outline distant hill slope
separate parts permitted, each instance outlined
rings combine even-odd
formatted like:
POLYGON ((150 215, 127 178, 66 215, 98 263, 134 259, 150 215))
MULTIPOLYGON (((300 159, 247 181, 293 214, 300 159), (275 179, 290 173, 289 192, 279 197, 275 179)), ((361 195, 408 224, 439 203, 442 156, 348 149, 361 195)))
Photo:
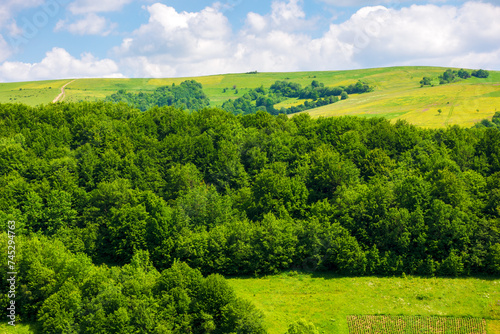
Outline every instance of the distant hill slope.
MULTIPOLYGON (((375 88, 373 92, 359 95, 353 94, 347 100, 306 111, 314 117, 325 116, 355 115, 367 117, 376 117, 381 116, 393 120, 403 119, 418 126, 433 128, 456 124, 464 126, 471 126, 483 119, 491 119, 495 112, 500 110, 500 71, 490 71, 490 76, 485 79, 472 78, 451 84, 439 85, 436 78, 447 69, 439 67, 392 67, 383 68, 341 71, 272 73, 230 74, 199 77, 163 79, 78 79, 71 83, 72 79, 35 82, 25 82, 0 84, 0 103, 17 102, 34 105, 51 103, 61 92, 61 87, 71 82, 65 89, 64 101, 70 102, 99 100, 122 89, 131 92, 151 92, 161 86, 181 83, 186 80, 195 80, 201 83, 213 106, 220 106, 227 99, 240 97, 250 89, 256 88, 262 85, 267 88, 277 80, 289 80, 305 86, 316 80, 328 86, 348 85, 362 80, 375 88), (435 86, 420 87, 420 81, 425 75, 434 78, 435 86)), ((296 100, 291 99, 282 103, 284 106, 296 104, 296 100)))

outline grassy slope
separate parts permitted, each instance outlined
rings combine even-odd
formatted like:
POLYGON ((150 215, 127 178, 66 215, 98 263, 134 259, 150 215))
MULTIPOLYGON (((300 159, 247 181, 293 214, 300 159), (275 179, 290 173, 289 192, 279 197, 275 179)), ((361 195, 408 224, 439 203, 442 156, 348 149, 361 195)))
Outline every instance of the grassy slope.
POLYGON ((486 79, 473 78, 455 83, 421 88, 418 82, 424 75, 435 77, 441 73, 443 69, 421 68, 408 68, 394 69, 393 71, 366 76, 365 80, 376 87, 374 92, 357 96, 351 96, 348 100, 335 104, 315 109, 309 113, 314 117, 323 116, 345 115, 382 116, 395 120, 404 119, 413 124, 421 126, 435 128, 455 124, 470 126, 485 118, 491 118, 496 111, 500 111, 500 72, 490 72, 490 77, 486 79), (440 115, 439 109, 443 110, 440 115))
POLYGON ((30 105, 46 104, 52 102, 55 97, 61 92, 61 87, 71 80, 53 80, 49 81, 30 82, 12 83, 4 83, 0 84, 0 103, 24 103, 30 105))
MULTIPOLYGON (((242 74, 232 74, 187 78, 159 79, 79 79, 67 86, 65 101, 78 101, 82 100, 95 101, 122 89, 129 91, 151 91, 160 86, 180 83, 185 80, 192 79, 201 82, 213 106, 221 105, 224 100, 241 96, 249 89, 263 86, 268 87, 277 80, 289 79, 306 86, 314 79, 328 86, 348 85, 362 79, 375 87, 375 91, 367 94, 353 95, 347 100, 307 111, 314 117, 344 115, 359 115, 368 117, 383 116, 393 120, 404 119, 415 125, 434 128, 455 124, 470 126, 484 118, 491 118, 500 106, 500 72, 491 71, 488 79, 473 78, 453 84, 431 87, 420 88, 419 82, 424 75, 435 78, 444 72, 445 68, 429 67, 394 67, 345 71, 242 74), (232 88, 237 87, 238 95, 232 88), (224 87, 229 89, 223 94, 224 87), (440 115, 438 109, 442 110, 440 115)), ((60 87, 72 80, 67 80, 0 84, 0 102, 20 102, 32 105, 51 102, 60 92, 60 87)), ((292 99, 281 104, 286 107, 297 104, 297 100, 292 99)))
MULTIPOLYGON (((433 315, 462 317, 469 316, 490 319, 500 319, 500 280, 468 278, 453 279, 398 278, 363 277, 355 278, 327 276, 314 276, 302 274, 292 276, 282 275, 254 279, 250 278, 233 278, 229 280, 239 296, 252 301, 265 315, 270 334, 283 334, 289 324, 301 318, 314 323, 321 333, 348 334, 346 315, 358 314, 422 315, 427 316, 433 315)), ((490 334, 497 333, 499 322, 489 320, 490 334)))

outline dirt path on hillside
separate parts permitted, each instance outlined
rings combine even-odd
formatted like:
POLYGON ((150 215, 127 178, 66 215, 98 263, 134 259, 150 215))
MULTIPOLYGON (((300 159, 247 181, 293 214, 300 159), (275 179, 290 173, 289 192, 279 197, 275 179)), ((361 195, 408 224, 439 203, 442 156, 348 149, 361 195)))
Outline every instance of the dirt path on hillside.
POLYGON ((67 83, 63 86, 61 88, 61 93, 51 102, 54 103, 55 103, 59 101, 63 101, 61 100, 64 99, 65 95, 65 87, 71 83, 75 81, 76 80, 73 80, 67 83))
MULTIPOLYGON (((446 119, 444 123, 445 126, 448 126, 450 121, 453 114, 454 108, 455 108, 455 104, 458 99, 465 90, 467 88, 463 87, 457 94, 456 98, 453 101, 451 105, 451 107, 449 111, 446 119)), ((450 103, 449 101, 448 103, 450 103)))

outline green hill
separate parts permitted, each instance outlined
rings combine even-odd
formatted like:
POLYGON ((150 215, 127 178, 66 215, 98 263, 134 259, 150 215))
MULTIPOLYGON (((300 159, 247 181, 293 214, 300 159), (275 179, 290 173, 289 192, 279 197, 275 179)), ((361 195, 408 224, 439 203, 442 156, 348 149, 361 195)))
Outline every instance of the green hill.
MULTIPOLYGON (((73 102, 84 100, 91 101, 102 99, 122 89, 132 92, 152 92, 158 87, 193 79, 201 83, 213 106, 220 106, 224 101, 242 96, 249 90, 261 86, 268 87, 278 80, 289 80, 305 86, 316 80, 330 87, 355 83, 360 79, 374 87, 374 91, 368 94, 352 95, 347 100, 306 111, 314 117, 326 116, 355 115, 370 117, 382 116, 392 120, 404 119, 413 124, 424 127, 435 128, 456 124, 464 126, 471 126, 483 119, 492 117, 500 104, 500 71, 490 71, 490 76, 485 79, 473 78, 439 86, 437 78, 447 68, 435 67, 392 67, 343 71, 232 74, 185 78, 155 79, 86 79, 12 83, 0 84, 0 102, 19 102, 34 106, 52 102, 61 93, 61 89, 66 83, 65 93, 59 100, 73 102), (420 87, 420 81, 425 75, 433 78, 434 86, 420 87)), ((280 104, 286 107, 298 104, 297 99, 290 99, 280 104)))
MULTIPOLYGON (((6 310, 11 298, 16 298, 16 319, 25 327, 0 326, 0 333, 116 332, 131 333, 202 333, 244 333, 261 334, 265 332, 236 330, 237 326, 261 326, 264 320, 271 334, 284 334, 289 324, 303 318, 325 333, 346 334, 354 316, 389 315, 404 322, 414 316, 437 317, 485 319, 490 329, 466 333, 497 334, 500 324, 500 160, 500 132, 493 128, 449 127, 443 130, 425 129, 402 122, 392 124, 384 118, 334 117, 313 119, 307 114, 290 117, 260 112, 240 117, 212 107, 189 112, 173 107, 155 108, 142 112, 127 104, 84 103, 50 103, 33 108, 20 104, 0 105, 0 222, 4 221, 0 240, 9 254, 0 266, 1 280, 13 282, 10 272, 17 272, 16 283, 0 285, 0 306, 6 310), (215 273, 233 278, 227 283, 219 276, 208 276, 215 273), (6 297, 14 284, 17 296, 6 297), (459 276, 463 278, 426 278, 430 276, 459 276), (237 301, 236 295, 252 303, 237 301)), ((41 100, 56 92, 69 101, 78 86, 83 93, 85 80, 69 80, 9 86, 17 95, 41 100)), ((382 81, 372 81, 374 90, 333 104, 345 105, 380 94, 382 81)), ((105 97, 115 88, 113 81, 93 80, 105 97)), ((466 81, 437 87, 407 89, 417 91, 461 87, 466 90, 466 81)), ((156 87, 148 80, 120 81, 148 89, 156 87)), ((325 83, 318 73, 295 78, 306 84, 312 79, 325 83)), ((268 83, 276 79, 269 74, 248 74, 248 82, 268 75, 268 83)), ((212 89, 220 95, 230 81, 212 89)), ((495 85, 484 80, 471 85, 495 85)), ((486 97, 495 100, 495 90, 486 97)))

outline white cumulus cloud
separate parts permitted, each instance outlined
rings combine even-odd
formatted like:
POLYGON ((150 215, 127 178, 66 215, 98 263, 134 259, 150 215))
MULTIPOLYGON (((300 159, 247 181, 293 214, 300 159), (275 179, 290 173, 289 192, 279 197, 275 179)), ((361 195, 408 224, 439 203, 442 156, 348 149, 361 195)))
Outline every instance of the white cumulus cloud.
POLYGON ((308 28, 314 21, 307 19, 299 0, 274 1, 270 13, 266 15, 248 13, 245 28, 234 34, 228 20, 215 6, 206 8, 199 12, 177 12, 174 8, 158 3, 146 8, 150 16, 149 21, 123 40, 122 44, 114 49, 114 54, 121 59, 120 65, 130 76, 150 76, 154 77, 199 75, 257 70, 262 71, 280 71, 310 69, 331 69, 349 65, 349 61, 344 58, 342 49, 337 45, 325 45, 324 41, 314 39, 301 31, 308 28))
POLYGON ((109 59, 104 59, 100 60, 88 53, 81 55, 80 59, 73 57, 65 50, 61 48, 53 48, 51 51, 47 52, 45 57, 41 62, 35 63, 11 62, 7 61, 0 65, 0 81, 24 81, 53 79, 76 78, 103 77, 123 77, 118 68, 117 64, 113 61, 109 59))
MULTIPOLYGON (((137 66, 144 65, 150 75, 155 77, 183 73, 191 67, 190 71, 201 70, 201 74, 215 70, 211 67, 221 59, 225 60, 231 56, 231 29, 228 19, 215 8, 208 7, 199 12, 178 12, 173 8, 160 3, 156 3, 146 8, 150 15, 149 22, 133 32, 131 36, 124 39, 122 44, 114 49, 114 54, 123 59, 123 63, 134 65, 136 59, 137 66)), ((133 67, 129 70, 137 72, 133 67)))
MULTIPOLYGON (((124 36, 121 44, 112 48, 109 59, 98 59, 88 53, 76 58, 63 49, 53 48, 40 63, 4 62, 0 67, 0 80, 4 81, 52 78, 119 76, 123 74, 130 77, 160 77, 189 76, 254 71, 334 70, 401 65, 426 65, 494 69, 500 69, 500 5, 486 2, 469 1, 459 5, 443 4, 437 1, 433 4, 413 5, 396 9, 381 5, 363 7, 341 22, 333 23, 322 31, 312 29, 316 20, 305 15, 303 0, 274 0, 268 14, 248 13, 242 29, 234 31, 219 2, 196 12, 179 11, 168 5, 156 3, 143 7, 150 19, 134 31, 124 36)), ((74 22, 60 21, 55 30, 66 30, 79 35, 107 35, 114 25, 96 13, 124 6, 129 0, 112 0, 106 4, 91 0, 77 0, 74 4, 87 9, 74 12, 81 20, 74 22)), ((5 60, 9 53, 5 40, 0 37, 0 62, 5 60)))
POLYGON ((500 48, 487 52, 481 52, 483 53, 471 52, 463 55, 452 57, 450 60, 450 66, 455 67, 472 68, 495 69, 499 69, 500 59, 500 48))
POLYGON ((299 3, 299 0, 291 0, 287 2, 276 1, 272 3, 272 12, 271 16, 274 22, 278 24, 285 23, 292 21, 295 21, 300 19, 304 19, 306 15, 299 3))
POLYGON ((102 12, 111 12, 120 10, 126 5, 132 2, 134 0, 76 0, 68 6, 69 10, 74 14, 84 14, 102 12))
POLYGON ((309 31, 312 20, 306 17, 301 0, 273 1, 269 14, 248 13, 244 27, 239 31, 233 32, 228 20, 217 6, 208 7, 198 12, 180 12, 172 7, 158 3, 144 8, 149 14, 149 21, 124 39, 121 45, 114 48, 113 53, 123 72, 128 76, 147 77, 187 76, 234 72, 244 72, 253 70, 267 71, 333 70, 397 65, 423 65, 450 66, 494 69, 500 67, 500 20, 500 7, 489 3, 470 1, 460 5, 440 5, 434 4, 416 5, 395 9, 380 5, 362 7, 345 21, 331 25, 327 31, 313 37, 309 31))
POLYGON ((428 5, 414 5, 398 10, 386 8, 382 6, 362 8, 348 20, 338 25, 331 25, 330 34, 335 35, 338 42, 344 45, 352 51, 350 58, 362 67, 371 66, 383 66, 401 64, 423 65, 427 64, 447 66, 451 59, 457 59, 471 53, 494 52, 500 44, 500 24, 493 17, 500 17, 500 8, 487 3, 469 2, 460 7, 428 5))
POLYGON ((110 24, 106 18, 99 16, 93 13, 85 15, 85 17, 73 23, 67 23, 69 21, 61 20, 56 24, 55 31, 66 30, 73 34, 80 35, 100 35, 105 36, 111 33, 111 32, 116 26, 116 24, 111 23, 110 24))
POLYGON ((315 18, 311 19, 307 19, 304 11, 302 7, 302 0, 289 0, 285 1, 273 1, 271 7, 271 12, 266 15, 262 15, 251 12, 247 14, 246 23, 246 30, 260 32, 272 30, 290 31, 301 31, 314 30, 317 21, 315 18))

